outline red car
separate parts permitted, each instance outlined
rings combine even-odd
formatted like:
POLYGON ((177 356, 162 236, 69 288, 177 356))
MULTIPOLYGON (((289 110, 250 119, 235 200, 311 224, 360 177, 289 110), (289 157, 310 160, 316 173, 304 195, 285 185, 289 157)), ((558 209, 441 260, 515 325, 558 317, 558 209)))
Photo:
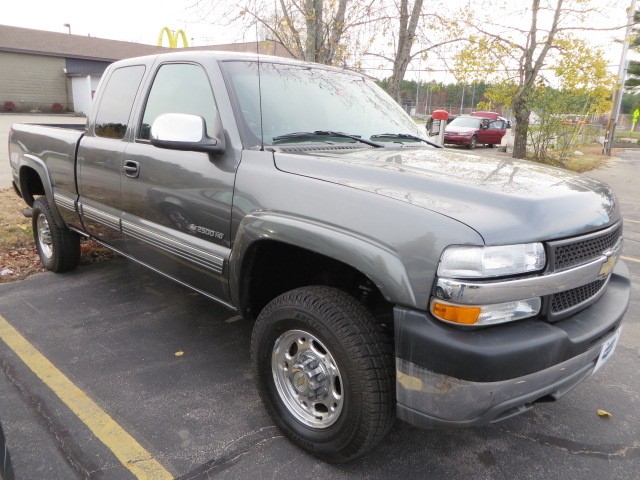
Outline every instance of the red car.
POLYGON ((479 144, 483 144, 491 146, 501 143, 502 138, 506 133, 506 121, 501 118, 490 118, 472 115, 474 116, 460 116, 456 118, 446 126, 444 140, 445 144, 465 145, 470 149, 474 148, 479 144))

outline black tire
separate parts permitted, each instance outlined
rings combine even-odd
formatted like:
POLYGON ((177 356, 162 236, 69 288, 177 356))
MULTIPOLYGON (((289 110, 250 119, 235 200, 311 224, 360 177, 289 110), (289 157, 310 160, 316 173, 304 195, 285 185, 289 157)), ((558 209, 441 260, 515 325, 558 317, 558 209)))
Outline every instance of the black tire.
POLYGON ((468 149, 472 150, 476 148, 477 144, 477 138, 475 135, 471 137, 470 142, 468 146, 468 149))
POLYGON ((0 480, 13 480, 15 479, 10 455, 7 446, 1 423, 0 426, 0 480))
POLYGON ((80 258, 80 238, 78 234, 56 224, 51 210, 45 197, 41 197, 35 200, 32 210, 32 224, 35 244, 42 263, 49 270, 55 272, 61 272, 73 270, 78 265, 80 258))
POLYGON ((487 144, 487 147, 490 148, 494 148, 495 146, 495 144, 487 144))
POLYGON ((275 423, 286 436, 303 449, 328 462, 335 463, 346 461, 361 455, 379 443, 392 427, 395 419, 395 372, 390 338, 373 320, 369 312, 353 297, 335 288, 312 286, 289 291, 270 302, 259 315, 253 330, 251 342, 251 354, 253 370, 261 397, 275 423), (316 349, 304 350, 303 343, 295 343, 295 352, 286 368, 280 368, 279 358, 283 351, 290 356, 292 352, 286 340, 291 334, 308 336, 305 340, 316 349), (320 378, 319 370, 326 371, 329 358, 336 367, 338 376, 324 375, 325 385, 314 390, 314 381, 320 378), (297 416, 307 405, 298 399, 308 399, 319 426, 297 416), (318 351, 319 355, 311 373, 300 371, 300 361, 306 362, 318 351), (278 389, 299 394, 298 388, 305 382, 310 397, 283 394, 278 389), (316 409, 328 398, 333 403, 334 412, 316 409), (313 394, 322 390, 325 395, 314 400, 313 394), (286 385, 278 379, 288 377, 286 385), (296 377, 297 387, 293 382, 296 374, 305 378, 296 377))

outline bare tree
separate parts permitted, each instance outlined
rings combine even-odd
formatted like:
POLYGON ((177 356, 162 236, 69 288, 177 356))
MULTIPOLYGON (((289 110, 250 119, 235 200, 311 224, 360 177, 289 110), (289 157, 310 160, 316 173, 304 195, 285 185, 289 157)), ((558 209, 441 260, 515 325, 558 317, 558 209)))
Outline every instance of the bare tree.
POLYGON ((426 10, 423 0, 415 0, 412 6, 408 0, 399 0, 401 1, 388 4, 386 13, 377 20, 377 27, 383 31, 389 33, 393 39, 393 56, 383 52, 367 52, 367 54, 384 59, 392 65, 392 73, 389 84, 389 93, 396 101, 400 102, 400 95, 401 85, 411 62, 418 58, 425 58, 428 53, 436 51, 439 58, 443 53, 442 48, 447 45, 461 41, 463 37, 454 22, 435 12, 426 10), (420 45, 420 49, 415 49, 416 44, 420 45))
POLYGON ((409 0, 401 0, 400 3, 398 38, 393 66, 393 72, 390 83, 390 95, 397 101, 401 100, 399 98, 400 85, 406 73, 407 68, 411 59, 411 51, 414 43, 419 20, 422 12, 423 0, 416 0, 409 14, 409 0))
POLYGON ((355 37, 360 34, 357 28, 376 20, 383 8, 373 0, 237 0, 231 2, 219 0, 205 0, 197 2, 191 6, 203 19, 215 19, 217 23, 239 26, 251 35, 253 28, 258 28, 283 46, 295 58, 330 65, 344 64, 348 56, 350 43, 355 43, 355 37))
POLYGON ((540 9, 540 0, 532 0, 531 17, 531 23, 526 45, 522 49, 522 56, 519 87, 514 96, 512 106, 516 122, 513 154, 514 158, 525 158, 530 112, 528 100, 549 51, 552 46, 556 36, 563 7, 563 0, 557 0, 553 14, 553 18, 548 32, 542 40, 538 40, 538 16, 540 9))
POLYGON ((451 23, 439 16, 435 12, 425 13, 424 0, 317 0, 235 0, 231 2, 219 0, 201 0, 192 5, 202 18, 215 18, 217 23, 241 25, 247 33, 255 35, 253 29, 258 28, 285 47, 294 58, 331 65, 340 65, 358 68, 360 64, 352 59, 364 53, 382 58, 393 66, 389 93, 399 102, 400 88, 410 63, 416 58, 425 56, 429 52, 461 39, 451 37, 451 23), (415 49, 416 38, 420 39, 421 49, 415 49), (367 51, 375 42, 374 51, 367 51), (390 48, 389 37, 393 43, 390 48))

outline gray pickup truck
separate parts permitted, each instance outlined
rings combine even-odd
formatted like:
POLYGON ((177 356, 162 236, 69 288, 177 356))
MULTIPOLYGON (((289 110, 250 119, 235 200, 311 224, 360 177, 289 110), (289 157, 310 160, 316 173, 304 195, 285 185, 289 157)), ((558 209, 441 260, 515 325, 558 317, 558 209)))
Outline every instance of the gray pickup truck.
POLYGON ((557 399, 597 370, 614 350, 631 291, 628 270, 618 259, 622 249, 622 220, 617 198, 605 184, 533 163, 466 155, 434 146, 396 103, 369 79, 353 72, 272 57, 206 52, 181 52, 118 61, 105 71, 87 123, 73 128, 14 124, 9 143, 15 190, 32 209, 34 239, 43 264, 55 273, 72 269, 78 264, 81 237, 93 238, 120 254, 209 297, 254 322, 251 351, 253 373, 262 398, 275 423, 294 443, 323 459, 337 463, 358 456, 380 442, 398 418, 420 427, 482 426, 524 412, 539 400, 557 399))

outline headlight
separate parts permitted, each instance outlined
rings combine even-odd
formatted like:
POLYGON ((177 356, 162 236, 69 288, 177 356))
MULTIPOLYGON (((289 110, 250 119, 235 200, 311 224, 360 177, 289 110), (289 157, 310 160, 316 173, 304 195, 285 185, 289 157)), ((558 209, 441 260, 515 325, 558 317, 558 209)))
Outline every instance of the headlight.
POLYGON ((546 257, 543 245, 539 243, 484 247, 480 246, 453 246, 446 248, 441 257, 437 273, 441 277, 464 278, 481 278, 505 276, 537 271, 545 267, 546 257))

